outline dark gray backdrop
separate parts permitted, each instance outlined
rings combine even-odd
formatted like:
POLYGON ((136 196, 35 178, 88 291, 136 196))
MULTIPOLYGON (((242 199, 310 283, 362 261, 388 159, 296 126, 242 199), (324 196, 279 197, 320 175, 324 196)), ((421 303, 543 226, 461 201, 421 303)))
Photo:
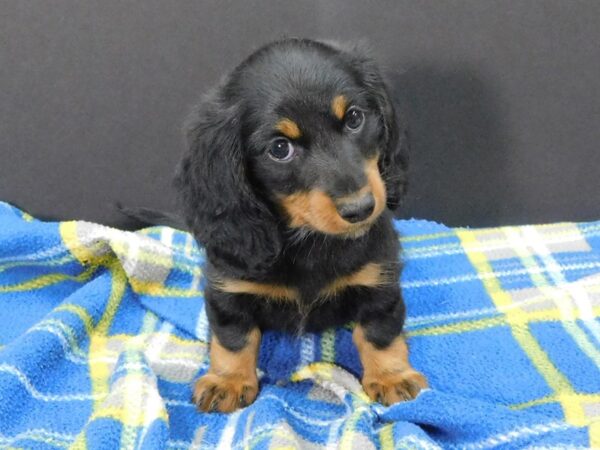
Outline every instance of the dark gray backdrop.
POLYGON ((125 226, 110 204, 115 201, 172 210, 175 198, 170 185, 172 170, 182 151, 181 122, 198 96, 260 44, 285 35, 341 39, 367 38, 387 72, 396 96, 410 116, 413 139, 411 190, 403 215, 473 226, 566 220, 600 219, 600 1, 493 1, 360 1, 334 0, 285 2, 269 1, 118 1, 0 0, 0 198, 14 203, 36 215, 53 219, 78 218, 125 226))

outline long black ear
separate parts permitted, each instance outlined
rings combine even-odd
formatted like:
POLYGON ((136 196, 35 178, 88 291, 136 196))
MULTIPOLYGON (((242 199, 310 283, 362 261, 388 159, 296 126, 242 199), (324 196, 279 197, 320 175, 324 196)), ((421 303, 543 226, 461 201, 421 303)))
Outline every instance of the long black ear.
POLYGON ((221 98, 220 91, 216 91, 199 105, 191 115, 186 130, 188 149, 179 166, 175 181, 183 206, 186 222, 197 240, 204 246, 210 263, 231 275, 244 276, 260 275, 269 270, 281 250, 281 242, 276 220, 266 205, 256 194, 249 179, 243 150, 241 112, 237 104, 229 104, 221 98))
POLYGON ((387 197, 387 206, 393 211, 398 210, 407 188, 407 174, 410 145, 409 140, 409 132, 406 120, 399 120, 388 89, 374 60, 368 56, 369 52, 368 46, 364 43, 350 44, 340 44, 332 42, 326 42, 326 44, 341 52, 347 59, 357 78, 367 90, 374 101, 379 112, 382 122, 382 156, 379 163, 381 173, 386 185, 387 197))

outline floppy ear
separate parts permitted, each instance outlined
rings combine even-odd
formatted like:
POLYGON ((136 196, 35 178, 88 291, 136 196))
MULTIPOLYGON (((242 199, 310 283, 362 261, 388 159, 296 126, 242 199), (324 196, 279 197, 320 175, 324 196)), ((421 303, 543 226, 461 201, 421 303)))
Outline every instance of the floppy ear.
POLYGON ((369 52, 365 43, 360 43, 348 46, 331 42, 327 42, 326 44, 341 52, 347 59, 357 78, 361 82, 372 98, 379 113, 382 124, 382 134, 380 138, 382 154, 379 163, 380 171, 386 186, 388 208, 394 211, 398 209, 407 188, 407 175, 409 152, 409 137, 408 128, 405 120, 399 121, 387 87, 375 62, 367 56, 369 52))
POLYGON ((281 250, 281 242, 276 220, 266 205, 255 193, 248 176, 243 150, 241 116, 239 105, 227 105, 218 91, 198 106, 191 116, 186 130, 188 149, 179 166, 175 181, 183 206, 187 224, 197 240, 204 246, 209 262, 221 270, 231 275, 246 276, 258 275, 267 272, 281 250))

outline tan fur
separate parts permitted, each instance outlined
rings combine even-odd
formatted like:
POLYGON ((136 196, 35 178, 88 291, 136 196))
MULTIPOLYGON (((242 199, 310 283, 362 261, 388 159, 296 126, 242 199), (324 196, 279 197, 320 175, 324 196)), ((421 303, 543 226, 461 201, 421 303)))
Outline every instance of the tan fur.
POLYGON ((372 400, 381 402, 387 405, 401 401, 413 399, 418 394, 420 390, 428 387, 427 381, 423 375, 412 368, 408 359, 408 349, 403 336, 397 336, 387 348, 378 349, 366 339, 364 329, 358 324, 353 331, 353 340, 357 348, 364 371, 362 382, 363 388, 372 400))
POLYGON ((345 221, 339 214, 333 199, 323 191, 316 189, 306 192, 299 192, 280 198, 281 205, 289 217, 290 221, 290 227, 296 228, 301 227, 309 227, 321 232, 338 235, 345 234, 350 236, 363 234, 370 224, 382 213, 386 206, 386 189, 378 168, 378 156, 365 163, 365 173, 369 182, 356 193, 341 200, 342 204, 370 192, 374 195, 375 205, 373 213, 367 221, 355 224, 345 221))
POLYGON ((377 218, 383 212, 386 207, 387 197, 385 185, 381 177, 378 165, 378 157, 375 157, 367 162, 365 171, 367 175, 368 185, 375 200, 375 205, 372 218, 377 218))
POLYGON ((351 225, 340 217, 334 202, 327 194, 319 190, 311 190, 313 191, 296 193, 282 198, 281 203, 290 218, 290 227, 295 228, 306 226, 330 234, 342 234, 350 230, 351 225))
POLYGON ((244 348, 236 352, 232 352, 221 345, 217 337, 213 335, 210 347, 210 370, 195 383, 193 399, 199 409, 206 411, 232 412, 253 402, 258 392, 258 382, 256 372, 257 360, 261 337, 259 329, 253 329, 247 336, 247 342, 244 348))
MULTIPOLYGON (((359 286, 366 287, 379 287, 397 281, 390 278, 390 273, 381 264, 375 263, 367 263, 359 270, 351 274, 342 276, 332 282, 320 291, 318 297, 323 298, 331 297, 340 293, 347 288, 359 286)), ((300 301, 300 292, 295 288, 287 286, 241 280, 222 279, 213 281, 214 287, 223 292, 238 294, 246 294, 259 296, 270 300, 296 302, 300 301)))
POLYGON ((213 335, 210 347, 210 371, 218 375, 224 375, 234 373, 244 374, 247 378, 256 374, 256 363, 261 334, 258 329, 254 329, 246 336, 247 342, 244 348, 237 352, 232 352, 221 345, 216 335, 213 335))
POLYGON ((337 95, 332 101, 331 105, 331 109, 335 117, 342 121, 346 112, 347 106, 347 98, 343 95, 337 95))
POLYGON ((290 119, 284 118, 279 121, 276 125, 276 129, 279 131, 285 136, 291 139, 296 139, 300 138, 302 134, 298 126, 295 122, 290 119))
POLYGON ((329 297, 337 295, 349 287, 354 287, 358 286, 367 287, 380 287, 395 281, 390 278, 390 275, 381 264, 375 263, 368 263, 359 270, 351 274, 340 277, 320 291, 320 297, 329 297))
POLYGON ((225 279, 223 280, 215 280, 213 283, 216 288, 223 292, 238 294, 248 294, 260 296, 275 300, 294 301, 299 300, 300 295, 296 289, 287 286, 256 282, 244 280, 239 280, 225 279))

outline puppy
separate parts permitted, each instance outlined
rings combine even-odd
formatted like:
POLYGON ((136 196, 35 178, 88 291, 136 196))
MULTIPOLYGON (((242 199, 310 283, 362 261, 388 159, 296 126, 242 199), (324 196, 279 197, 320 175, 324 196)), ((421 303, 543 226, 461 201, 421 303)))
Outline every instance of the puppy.
POLYGON ((317 331, 355 321, 353 336, 364 370, 362 385, 369 397, 386 405, 415 397, 427 384, 425 377, 411 367, 402 331, 405 309, 399 285, 399 240, 392 224, 392 214, 404 193, 408 143, 404 132, 400 134, 391 100, 374 62, 360 52, 305 39, 285 39, 260 48, 237 67, 194 111, 187 131, 188 149, 177 171, 176 182, 188 228, 206 251, 206 309, 212 333, 209 371, 195 383, 193 398, 200 411, 230 412, 254 402, 258 392, 256 363, 263 330, 282 330, 294 333, 317 331))

